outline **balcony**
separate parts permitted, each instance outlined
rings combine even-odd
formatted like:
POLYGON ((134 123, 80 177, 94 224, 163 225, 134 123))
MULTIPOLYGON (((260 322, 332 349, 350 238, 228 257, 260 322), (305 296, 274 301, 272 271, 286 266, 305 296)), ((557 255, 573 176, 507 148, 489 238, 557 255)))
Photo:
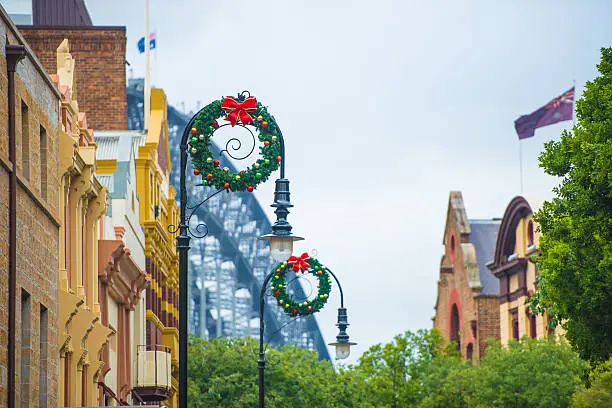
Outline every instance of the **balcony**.
POLYGON ((133 391, 143 402, 157 402, 166 400, 170 397, 171 387, 171 351, 169 347, 161 345, 139 345, 137 352, 136 382, 133 387, 133 391))

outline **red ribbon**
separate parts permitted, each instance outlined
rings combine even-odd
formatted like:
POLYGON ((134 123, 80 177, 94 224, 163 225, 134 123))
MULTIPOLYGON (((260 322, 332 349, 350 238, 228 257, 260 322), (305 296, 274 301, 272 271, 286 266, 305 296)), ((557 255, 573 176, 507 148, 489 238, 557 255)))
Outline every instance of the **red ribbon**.
POLYGON ((306 261, 310 259, 309 255, 307 253, 303 253, 300 257, 292 256, 286 261, 290 264, 293 264, 292 269, 292 270, 296 272, 302 271, 302 273, 307 270, 310 266, 306 261))
POLYGON ((248 112, 254 112, 257 108, 257 99, 251 95, 242 102, 237 101, 231 96, 226 96, 222 103, 222 109, 229 113, 225 119, 230 122, 233 128, 237 123, 239 119, 243 125, 245 125, 253 123, 253 119, 248 112))

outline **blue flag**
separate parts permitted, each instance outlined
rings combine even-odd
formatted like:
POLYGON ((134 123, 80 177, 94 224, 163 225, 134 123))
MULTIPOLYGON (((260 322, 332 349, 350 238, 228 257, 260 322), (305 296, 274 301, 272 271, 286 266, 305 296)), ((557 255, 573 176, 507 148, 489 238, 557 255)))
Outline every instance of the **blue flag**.
MULTIPOLYGON (((150 50, 152 50, 156 48, 156 38, 155 33, 151 33, 150 35, 149 42, 150 50)), ((137 43, 138 49, 140 53, 144 53, 145 51, 145 46, 144 37, 141 37, 137 43)))

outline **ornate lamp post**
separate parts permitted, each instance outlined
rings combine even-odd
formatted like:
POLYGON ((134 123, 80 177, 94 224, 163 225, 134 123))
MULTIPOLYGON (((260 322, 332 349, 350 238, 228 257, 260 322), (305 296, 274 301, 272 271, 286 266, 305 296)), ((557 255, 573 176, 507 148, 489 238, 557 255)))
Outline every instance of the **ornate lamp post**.
MULTIPOLYGON (((264 376, 266 363, 264 345, 264 319, 265 293, 268 285, 272 278, 279 278, 287 268, 287 263, 292 264, 295 272, 310 270, 320 276, 327 272, 333 277, 339 288, 341 300, 341 306, 338 310, 338 326, 340 330, 335 343, 329 343, 336 348, 336 359, 347 359, 350 354, 350 346, 357 344, 349 341, 349 337, 346 331, 348 324, 347 310, 344 306, 343 292, 339 281, 334 273, 330 269, 323 266, 316 260, 312 259, 313 265, 307 263, 311 258, 305 253, 300 258, 291 256, 294 241, 304 239, 291 234, 292 227, 287 220, 288 210, 292 206, 289 200, 289 181, 283 178, 276 181, 275 201, 272 205, 276 210, 277 219, 272 228, 272 233, 263 236, 258 239, 270 240, 270 253, 272 258, 280 262, 279 268, 274 268, 265 278, 260 291, 259 330, 259 357, 258 361, 259 381, 259 408, 265 408, 265 391, 264 376), (281 242, 275 246, 274 242, 281 242)), ((285 308, 292 316, 308 314, 315 312, 323 306, 328 296, 330 287, 326 285, 323 290, 324 294, 319 293, 313 302, 302 302, 289 304, 286 297, 281 294, 286 285, 277 283, 271 287, 276 296, 280 306, 285 308)))
POLYGON ((206 202, 223 191, 245 191, 252 192, 258 184, 265 182, 272 172, 280 167, 281 177, 276 183, 276 207, 277 221, 273 227, 273 234, 267 237, 270 242, 271 252, 275 259, 287 259, 291 254, 294 241, 302 238, 291 235, 291 227, 286 220, 291 205, 289 201, 289 181, 284 178, 284 141, 280 130, 273 117, 261 103, 246 90, 236 97, 227 97, 209 104, 193 116, 183 132, 180 147, 180 218, 178 226, 170 225, 169 229, 171 233, 179 232, 177 239, 177 249, 179 256, 179 408, 187 408, 188 293, 188 254, 191 238, 203 238, 209 233, 206 224, 200 223, 194 228, 190 228, 190 220, 202 206, 206 202), (256 135, 250 128, 255 128, 258 132, 257 136, 263 145, 260 149, 260 156, 252 166, 235 174, 230 173, 227 167, 221 168, 221 161, 214 158, 210 149, 212 136, 216 130, 226 126, 238 126, 248 131, 253 138, 253 146, 245 156, 236 155, 242 146, 242 142, 235 138, 230 139, 221 153, 235 160, 242 160, 251 156, 257 144, 256 135), (202 186, 210 186, 218 189, 196 205, 187 205, 186 171, 189 155, 194 168, 194 175, 202 177, 202 186), (220 119, 224 119, 228 123, 218 124, 220 119))

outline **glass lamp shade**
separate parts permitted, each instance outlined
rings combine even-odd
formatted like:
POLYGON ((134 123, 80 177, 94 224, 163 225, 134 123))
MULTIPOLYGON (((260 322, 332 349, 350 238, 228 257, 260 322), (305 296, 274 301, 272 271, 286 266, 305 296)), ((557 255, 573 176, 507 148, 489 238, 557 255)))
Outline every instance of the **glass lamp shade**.
POLYGON ((335 348, 336 358, 338 360, 347 359, 350 355, 350 344, 346 343, 337 343, 335 348))
POLYGON ((285 261, 292 255, 293 247, 293 243, 294 239, 290 236, 279 236, 275 237, 270 237, 270 256, 275 260, 279 262, 285 261))
POLYGON ((329 345, 335 346, 336 361, 337 360, 342 360, 348 358, 350 355, 350 348, 351 346, 357 344, 355 343, 346 341, 344 342, 340 342, 330 343, 329 345))

